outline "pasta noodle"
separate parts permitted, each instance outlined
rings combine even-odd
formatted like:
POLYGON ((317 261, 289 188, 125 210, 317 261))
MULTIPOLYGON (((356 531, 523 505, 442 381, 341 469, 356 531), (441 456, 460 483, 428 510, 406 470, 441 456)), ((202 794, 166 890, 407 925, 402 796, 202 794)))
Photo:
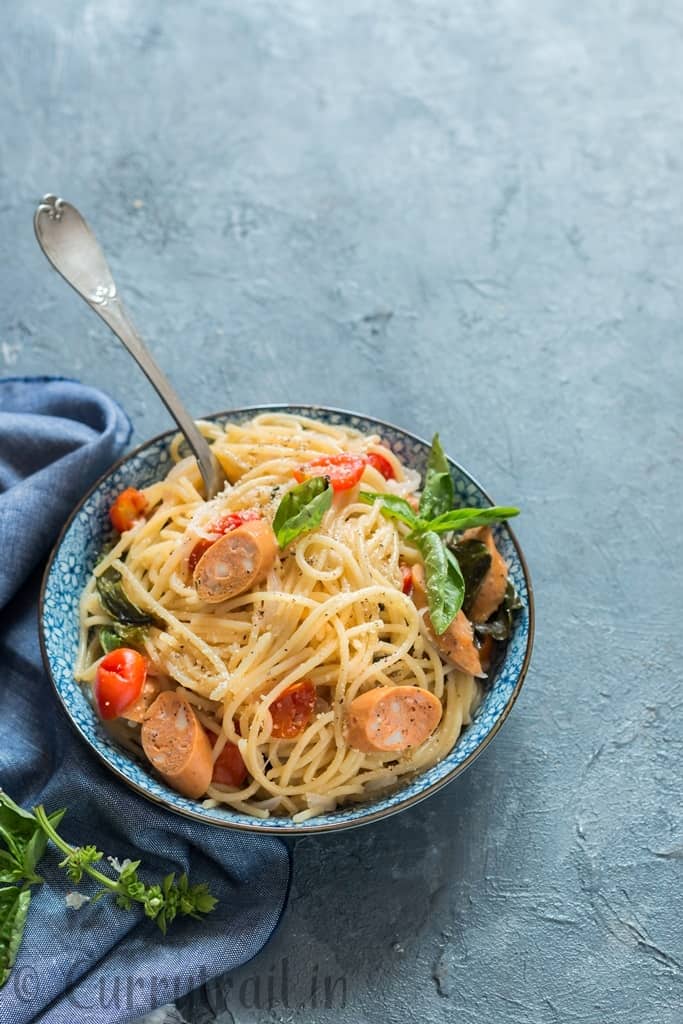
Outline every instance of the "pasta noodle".
MULTIPOLYGON (((208 806, 223 805, 263 818, 288 814, 298 822, 346 802, 372 798, 439 761, 450 751, 481 697, 480 683, 442 659, 425 626, 424 614, 402 590, 402 565, 415 562, 418 552, 405 540, 409 527, 382 515, 379 506, 360 502, 355 489, 338 493, 319 526, 280 550, 265 580, 247 592, 215 604, 201 602, 188 569, 188 557, 220 516, 252 509, 271 522, 282 496, 294 485, 294 469, 317 456, 374 452, 390 462, 395 478, 387 480, 372 464, 364 468, 363 487, 406 497, 419 488, 419 478, 375 437, 298 416, 267 412, 244 424, 201 424, 230 482, 218 497, 204 502, 196 462, 183 456, 182 438, 175 438, 170 449, 174 465, 167 476, 144 490, 148 515, 123 535, 97 566, 81 600, 81 638, 75 677, 86 686, 94 682, 102 655, 97 628, 112 621, 96 589, 96 578, 110 568, 119 572, 128 598, 155 618, 143 640, 150 676, 162 689, 177 688, 189 699, 205 729, 214 737, 213 758, 217 759, 227 742, 237 745, 248 774, 245 783, 237 788, 212 782, 204 797, 208 806), (405 751, 363 752, 348 745, 345 731, 346 713, 353 698, 379 685, 409 685, 428 690, 440 700, 444 710, 439 724, 423 744, 405 751), (274 738, 270 704, 302 679, 315 686, 315 712, 299 736, 274 738)), ((113 725, 117 739, 139 751, 139 727, 119 719, 113 725)))

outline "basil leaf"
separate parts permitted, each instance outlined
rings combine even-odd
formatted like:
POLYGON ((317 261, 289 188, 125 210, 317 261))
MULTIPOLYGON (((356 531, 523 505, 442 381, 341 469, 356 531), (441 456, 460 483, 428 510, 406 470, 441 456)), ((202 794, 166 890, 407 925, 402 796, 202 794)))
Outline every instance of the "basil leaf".
POLYGON ((30 889, 21 889, 16 886, 0 887, 0 988, 6 983, 16 959, 23 935, 27 915, 31 897, 30 889))
POLYGON ((446 631, 462 607, 465 591, 465 584, 456 557, 445 546, 436 533, 425 532, 415 541, 424 559, 427 598, 430 618, 435 632, 440 635, 446 631))
POLYGON ((454 488, 447 460, 440 443, 439 436, 435 433, 426 469, 425 480, 419 507, 420 517, 427 520, 437 517, 451 509, 454 503, 454 488))
POLYGON ((140 626, 129 626, 121 623, 110 626, 102 626, 99 630, 99 639, 101 647, 105 654, 122 647, 131 647, 142 650, 147 632, 145 628, 140 626))
POLYGON ((489 635, 495 640, 501 642, 510 638, 513 626, 513 613, 524 606, 511 579, 508 578, 504 600, 487 622, 474 627, 477 634, 482 636, 489 635))
POLYGON ((381 502, 381 512, 388 518, 397 519, 416 529, 420 526, 420 520, 413 508, 407 500, 398 496, 373 492, 360 491, 359 500, 364 503, 370 505, 381 502))
POLYGON ((0 850, 0 884, 13 884, 23 880, 23 868, 17 857, 7 850, 0 850))
POLYGON ((108 613, 114 618, 125 624, 134 625, 148 625, 153 623, 153 617, 136 606, 125 593, 122 582, 121 574, 110 566, 96 579, 96 585, 102 604, 108 613))
POLYGON ((424 528, 438 533, 464 530, 487 525, 512 518, 519 515, 519 509, 512 507, 493 506, 485 509, 468 508, 452 509, 427 522, 424 528))
POLYGON ((456 557, 465 582, 465 597, 463 603, 463 610, 468 617, 471 609, 480 587, 492 564, 492 557, 486 545, 481 541, 474 539, 460 541, 450 549, 456 557))
MULTIPOLYGON (((14 882, 23 880, 33 883, 42 881, 36 873, 37 865, 45 853, 47 838, 35 816, 21 808, 5 792, 0 792, 0 840, 4 842, 7 851, 0 849, 0 882, 14 882)), ((65 811, 56 811, 48 818, 55 827, 60 821, 65 811)))
POLYGON ((312 477, 288 491, 281 500, 273 521, 273 528, 280 548, 282 549, 299 536, 319 526, 325 513, 331 505, 334 492, 325 477, 312 477))

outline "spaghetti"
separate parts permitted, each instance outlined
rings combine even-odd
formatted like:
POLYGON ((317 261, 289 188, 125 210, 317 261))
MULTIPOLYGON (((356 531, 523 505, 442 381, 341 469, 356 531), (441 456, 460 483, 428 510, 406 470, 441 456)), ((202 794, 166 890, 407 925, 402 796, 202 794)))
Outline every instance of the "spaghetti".
MULTIPOLYGON (((147 514, 125 531, 96 567, 81 599, 81 637, 75 676, 83 685, 94 684, 104 653, 100 631, 113 623, 96 582, 106 573, 116 572, 128 599, 154 621, 141 632, 140 647, 154 691, 175 690, 185 695, 211 740, 214 763, 234 744, 247 770, 240 786, 211 781, 204 796, 206 806, 225 805, 260 818, 287 814, 299 822, 347 802, 371 798, 394 787, 402 778, 432 766, 450 751, 481 697, 481 684, 440 655, 424 612, 405 591, 405 573, 421 556, 408 540, 409 525, 383 515, 380 505, 361 502, 357 486, 337 492, 317 528, 303 533, 277 553, 264 578, 249 590, 213 604, 200 600, 192 576, 192 562, 215 541, 215 524, 231 517, 257 517, 271 524, 283 496, 294 488, 299 468, 342 455, 362 456, 362 486, 380 494, 412 498, 421 481, 376 437, 298 416, 268 412, 240 425, 200 424, 230 481, 223 492, 206 503, 195 460, 183 457, 180 437, 170 445, 174 466, 165 478, 142 490, 147 514), (404 750, 362 751, 348 743, 347 719, 351 702, 370 689, 389 686, 417 687, 435 696, 443 707, 439 723, 422 743, 404 750), (299 733, 285 736, 274 727, 272 708, 301 682, 313 685, 315 704, 299 733)), ((110 725, 118 740, 140 753, 140 725, 121 716, 110 725)))

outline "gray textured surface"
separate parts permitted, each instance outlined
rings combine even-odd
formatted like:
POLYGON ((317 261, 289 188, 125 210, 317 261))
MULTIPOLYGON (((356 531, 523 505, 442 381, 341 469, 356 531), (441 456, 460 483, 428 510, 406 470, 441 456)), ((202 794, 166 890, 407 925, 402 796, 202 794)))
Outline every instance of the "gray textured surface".
MULTIPOLYGON (((247 402, 310 401, 347 406, 396 421, 424 435, 438 426, 447 448, 501 500, 524 506, 519 528, 536 584, 540 627, 532 670, 512 717, 485 756, 446 792, 402 816, 356 833, 298 842, 291 908, 271 945, 224 990, 225 1020, 270 1019, 271 1012, 246 1008, 288 957, 291 1006, 272 1009, 274 1020, 358 1022, 618 1022, 680 1024, 683 977, 681 669, 681 293, 683 266, 681 6, 675 2, 534 0, 282 2, 26 2, 9 6, 0 40, 0 362, 5 373, 65 373, 108 388, 131 412, 139 439, 168 425, 155 396, 93 317, 49 270, 31 235, 34 200, 48 189, 67 195, 91 217, 140 326, 197 414, 247 402), (310 990, 316 964, 319 978, 346 976, 346 1007, 335 1011, 314 1006, 310 990)), ((213 1019, 206 1002, 187 1012, 196 1022, 213 1019)))

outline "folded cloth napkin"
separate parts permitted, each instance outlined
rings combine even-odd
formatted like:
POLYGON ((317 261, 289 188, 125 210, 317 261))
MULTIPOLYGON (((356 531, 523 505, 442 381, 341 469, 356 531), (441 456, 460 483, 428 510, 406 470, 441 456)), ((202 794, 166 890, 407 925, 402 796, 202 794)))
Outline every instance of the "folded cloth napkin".
POLYGON ((97 886, 85 881, 74 887, 58 867, 59 853, 50 847, 39 869, 46 882, 34 889, 24 938, 15 967, 0 994, 0 1019, 4 1024, 97 1022, 103 1024, 133 1020, 252 958, 270 937, 285 907, 290 875, 289 851, 280 840, 220 830, 165 812, 136 796, 104 769, 76 735, 54 696, 40 660, 37 630, 38 567, 78 498, 121 451, 130 437, 130 424, 120 408, 106 395, 70 380, 44 379, 0 379, 0 785, 22 806, 44 803, 48 811, 69 808, 59 830, 73 844, 93 843, 109 856, 142 860, 141 876, 146 883, 159 880, 170 871, 187 871, 192 883, 206 882, 220 903, 203 919, 176 918, 165 937, 141 911, 122 911, 110 897, 75 910, 64 902, 69 888, 92 894, 97 886))

